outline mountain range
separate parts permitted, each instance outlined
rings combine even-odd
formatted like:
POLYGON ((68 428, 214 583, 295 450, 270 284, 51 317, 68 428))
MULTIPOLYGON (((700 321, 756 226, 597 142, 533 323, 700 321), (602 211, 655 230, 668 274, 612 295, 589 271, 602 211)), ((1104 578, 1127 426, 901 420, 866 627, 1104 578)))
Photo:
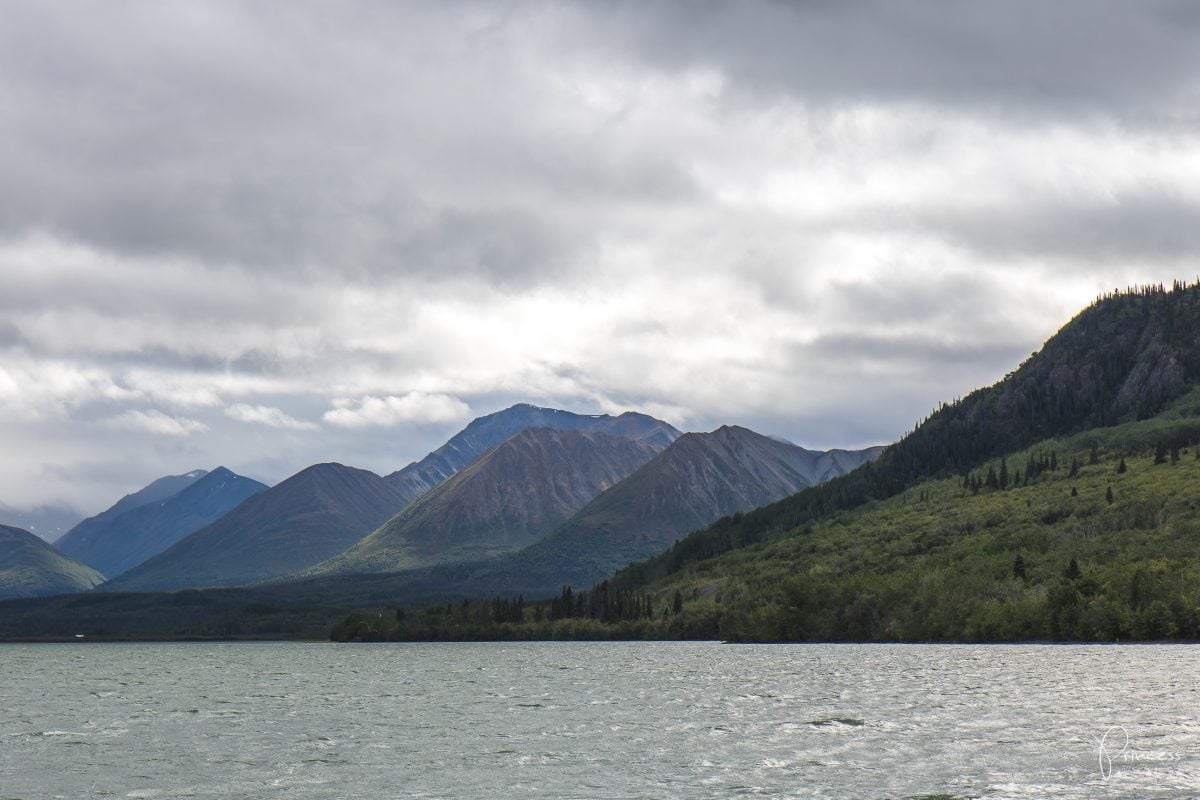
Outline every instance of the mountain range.
POLYGON ((313 570, 311 574, 386 572, 449 561, 472 561, 514 551, 538 541, 603 491, 617 483, 662 451, 662 437, 628 438, 603 432, 592 430, 535 427, 523 429, 487 451, 463 469, 427 493, 346 552, 313 570))
POLYGON ((104 592, 153 592, 272 583, 274 592, 288 592, 287 586, 336 585, 339 592, 355 592, 365 573, 393 575, 406 596, 424 585, 434 594, 523 591, 545 594, 556 590, 561 577, 584 583, 660 550, 681 536, 724 515, 743 512, 853 468, 875 457, 879 450, 815 452, 738 427, 725 427, 706 434, 681 434, 672 425, 642 414, 585 415, 521 404, 475 420, 425 458, 385 477, 337 464, 313 465, 271 488, 221 468, 162 478, 76 526, 61 542, 62 552, 109 574, 104 592), (470 581, 462 581, 463 567, 473 572, 470 581))
POLYGON ((411 569, 387 579, 366 581, 361 573, 395 570, 405 564, 381 559, 369 568, 335 559, 312 574, 325 579, 297 584, 297 590, 334 593, 342 597, 391 597, 398 601, 418 603, 458 598, 521 594, 526 597, 545 597, 558 591, 564 583, 586 586, 635 561, 660 552, 681 537, 725 515, 745 512, 818 482, 832 472, 854 468, 879 456, 881 447, 858 451, 812 451, 735 426, 725 426, 710 433, 685 433, 630 475, 594 497, 545 537, 516 552, 481 563, 446 564, 426 569, 411 569), (340 586, 333 580, 340 571, 345 581, 358 577, 358 587, 340 586))
POLYGON ((848 472, 880 456, 883 446, 856 451, 812 451, 736 426, 724 426, 710 433, 685 433, 664 452, 621 483, 596 498, 551 535, 515 558, 508 572, 526 576, 543 575, 540 584, 527 584, 532 594, 543 594, 564 583, 586 586, 631 563, 658 554, 680 538, 725 516, 746 512, 848 472))
POLYGON ((247 499, 217 521, 184 538, 160 554, 108 582, 103 588, 114 591, 163 591, 214 586, 238 586, 264 581, 308 568, 347 549, 406 504, 401 494, 377 474, 334 463, 312 465, 271 488, 247 499))
POLYGON ((65 555, 90 566, 111 579, 160 553, 192 533, 219 519, 246 499, 269 488, 260 482, 238 475, 222 466, 210 472, 200 470, 159 480, 137 493, 128 496, 108 510, 70 530, 55 546, 65 555), (180 490, 164 498, 160 494, 180 486, 180 490))

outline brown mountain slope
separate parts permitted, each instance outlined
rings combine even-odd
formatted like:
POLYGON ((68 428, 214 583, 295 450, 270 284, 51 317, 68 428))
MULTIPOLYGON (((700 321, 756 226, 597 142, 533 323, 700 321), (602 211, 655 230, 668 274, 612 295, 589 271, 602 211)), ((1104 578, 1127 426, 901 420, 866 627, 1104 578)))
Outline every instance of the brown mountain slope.
POLYGON ((645 442, 660 449, 670 444, 681 433, 669 424, 640 413, 628 412, 618 415, 586 415, 525 404, 520 404, 476 419, 442 446, 419 461, 389 475, 385 479, 410 502, 416 499, 469 465, 488 450, 521 431, 534 427, 606 433, 645 442))
POLYGON ((524 547, 544 536, 602 492, 654 457, 661 448, 656 445, 604 433, 532 428, 511 437, 404 510, 350 550, 315 569, 310 574, 344 574, 391 571, 439 563, 487 558, 524 547))
POLYGON ((883 448, 854 451, 813 451, 736 426, 725 426, 709 433, 688 433, 626 479, 594 499, 545 539, 482 570, 473 580, 531 595, 543 594, 565 583, 584 587, 633 562, 663 551, 679 538, 722 517, 760 507, 878 457, 883 448))

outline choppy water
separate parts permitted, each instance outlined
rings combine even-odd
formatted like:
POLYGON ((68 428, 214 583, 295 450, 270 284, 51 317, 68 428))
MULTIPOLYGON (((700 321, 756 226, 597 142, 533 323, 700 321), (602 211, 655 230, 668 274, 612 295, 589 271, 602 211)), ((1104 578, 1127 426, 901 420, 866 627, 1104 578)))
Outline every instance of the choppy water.
POLYGON ((1200 796, 1200 647, 768 646, 636 643, 426 644, 422 645, 228 644, 0 646, 0 798, 637 798, 830 797, 1147 798, 1200 796))

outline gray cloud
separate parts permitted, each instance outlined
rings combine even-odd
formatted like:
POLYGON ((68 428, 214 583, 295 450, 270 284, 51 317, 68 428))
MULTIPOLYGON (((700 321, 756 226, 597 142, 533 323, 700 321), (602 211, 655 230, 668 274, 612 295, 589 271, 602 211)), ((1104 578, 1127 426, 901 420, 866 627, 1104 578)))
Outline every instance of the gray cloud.
POLYGON ((1200 247, 1200 199, 1181 197, 1171 188, 1163 187, 1098 200, 1070 202, 1067 198, 1034 199, 1028 206, 1002 208, 989 213, 949 209, 931 214, 928 223, 951 239, 977 252, 1009 257, 1062 258, 1080 262, 1080 268, 1094 272, 1099 268, 1119 273, 1132 261, 1143 259, 1191 268, 1190 264, 1200 247))
POLYGON ((1078 0, 1050 3, 1028 1, 981 5, 950 2, 811 2, 710 3, 660 4, 649 14, 641 3, 624 3, 619 13, 600 15, 644 60, 674 68, 712 66, 728 73, 742 91, 755 95, 787 95, 838 107, 849 101, 916 102, 987 108, 1011 115, 1116 114, 1133 121, 1147 112, 1159 117, 1166 110, 1194 108, 1200 88, 1200 54, 1195 46, 1200 27, 1200 12, 1193 4, 1171 0, 1135 4, 1078 0))
POLYGON ((109 251, 138 256, 179 256, 207 263, 273 268, 301 276, 333 272, 344 280, 456 274, 518 282, 570 267, 569 254, 589 243, 585 217, 598 202, 677 202, 695 192, 686 174, 670 161, 606 146, 605 130, 540 117, 551 75, 529 74, 523 40, 536 33, 537 6, 521 7, 522 21, 505 23, 485 6, 447 10, 434 6, 361 3, 340 11, 318 4, 243 5, 208 3, 169 12, 149 4, 136 3, 105 10, 105 38, 95 37, 95 21, 78 9, 17 3, 0 35, 0 64, 9 78, 0 159, 7 180, 0 192, 0 231, 42 230, 109 251))
POLYGON ((438 445, 471 416, 523 400, 593 412, 640 408, 694 430, 738 422, 812 446, 862 446, 895 437, 936 405, 1004 374, 1102 289, 1179 276, 1198 244, 1200 13, 1187 3, 711 3, 238 3, 213 0, 179 6, 140 1, 100 7, 22 2, 6 4, 0 39, 0 238, 0 500, 16 506, 63 497, 94 510, 161 474, 221 464, 271 482, 324 459, 390 472, 438 445))

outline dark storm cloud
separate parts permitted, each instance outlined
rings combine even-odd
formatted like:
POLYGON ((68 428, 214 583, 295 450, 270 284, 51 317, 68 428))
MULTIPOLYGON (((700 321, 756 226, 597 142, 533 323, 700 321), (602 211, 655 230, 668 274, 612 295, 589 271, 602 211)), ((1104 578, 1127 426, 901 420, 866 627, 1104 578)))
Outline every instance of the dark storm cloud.
POLYGON ((653 4, 624 3, 617 13, 596 12, 648 61, 673 67, 710 66, 727 72, 740 90, 749 93, 794 95, 808 101, 836 105, 861 101, 915 101, 966 107, 988 106, 1012 114, 1115 113, 1133 118, 1144 112, 1159 117, 1165 104, 1183 111, 1200 99, 1200 49, 1195 46, 1200 27, 1200 6, 1179 0, 1139 3, 1081 0, 987 3, 812 0, 808 2, 769 2, 653 4))
POLYGON ((594 205, 621 201, 670 203, 695 193, 687 175, 670 162, 641 155, 595 152, 594 127, 554 129, 538 117, 544 90, 528 79, 523 42, 539 19, 539 5, 519 5, 523 22, 486 6, 356 3, 339 9, 312 3, 201 3, 172 7, 135 2, 98 8, 34 3, 14 3, 0 32, 3 108, 0 112, 0 232, 15 236, 33 229, 126 255, 180 255, 209 263, 236 263, 308 274, 333 271, 348 279, 443 274, 448 270, 523 283, 572 263, 566 256, 586 237, 585 218, 594 205))

